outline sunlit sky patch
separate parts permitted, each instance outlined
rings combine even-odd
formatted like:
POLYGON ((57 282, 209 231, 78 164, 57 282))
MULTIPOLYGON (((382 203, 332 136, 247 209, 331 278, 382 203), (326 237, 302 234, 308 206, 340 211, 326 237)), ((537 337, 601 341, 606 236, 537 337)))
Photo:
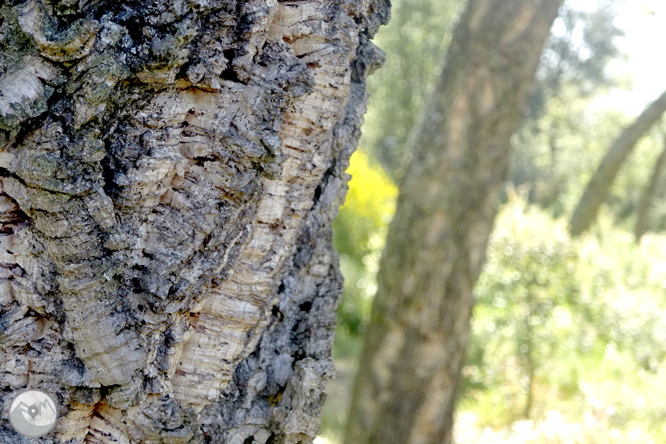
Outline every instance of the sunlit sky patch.
MULTIPOLYGON (((666 0, 627 0, 619 3, 619 13, 616 19, 616 24, 625 31, 625 36, 618 41, 619 46, 628 56, 627 60, 616 64, 611 68, 620 76, 633 78, 633 82, 624 89, 615 89, 607 97, 601 98, 596 105, 620 110, 630 115, 638 115, 646 105, 657 98, 666 88, 666 64, 663 60, 666 46, 666 0)), ((595 0, 584 0, 586 4, 595 0)))

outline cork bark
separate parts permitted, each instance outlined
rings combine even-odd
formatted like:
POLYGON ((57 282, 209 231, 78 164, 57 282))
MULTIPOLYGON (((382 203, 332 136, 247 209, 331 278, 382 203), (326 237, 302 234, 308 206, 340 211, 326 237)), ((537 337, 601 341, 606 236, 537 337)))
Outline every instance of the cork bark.
POLYGON ((402 182, 395 215, 391 223, 378 276, 378 286, 356 382, 345 442, 357 444, 448 444, 452 442, 453 411, 470 328, 474 284, 479 275, 510 158, 510 138, 520 122, 522 111, 531 88, 543 46, 561 4, 561 0, 470 0, 456 27, 446 59, 420 124, 413 133, 408 146, 414 154, 402 182))
MULTIPOLYGON (((379 25, 389 20, 388 1, 167 0, 137 2, 28 0, 5 3, 0 7, 0 368, 0 397, 4 419, 13 394, 29 386, 52 392, 61 408, 58 425, 42 443, 309 443, 317 432, 325 384, 334 371, 330 356, 336 304, 343 283, 331 241, 331 221, 344 197, 348 178, 344 171, 356 145, 366 101, 365 78, 383 62, 383 53, 370 42, 379 25)), ((0 425, 1 443, 27 443, 4 420, 0 425)))

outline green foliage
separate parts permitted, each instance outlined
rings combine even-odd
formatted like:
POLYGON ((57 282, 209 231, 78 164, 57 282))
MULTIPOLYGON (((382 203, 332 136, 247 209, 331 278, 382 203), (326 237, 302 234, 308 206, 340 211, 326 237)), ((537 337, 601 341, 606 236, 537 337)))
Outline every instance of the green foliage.
MULTIPOLYGON (((346 281, 341 304, 338 310, 338 336, 347 335, 358 336, 363 322, 369 314, 371 299, 377 289, 375 277, 379 264, 379 258, 383 247, 389 220, 394 211, 397 189, 379 164, 372 162, 369 156, 363 150, 359 150, 352 155, 348 172, 352 177, 345 203, 341 208, 339 214, 334 223, 334 244, 340 255, 341 268, 346 281)), ((341 337, 337 344, 341 345, 343 340, 341 337)))
MULTIPOLYGON (((624 85, 628 81, 613 76, 612 64, 627 58, 618 48, 618 39, 624 34, 614 23, 620 1, 599 0, 588 4, 588 9, 572 2, 566 3, 553 27, 553 33, 545 49, 525 122, 515 138, 510 180, 514 186, 526 186, 530 189, 529 200, 548 210, 556 217, 571 213, 589 180, 605 153, 625 126, 632 121, 634 117, 595 105, 611 88, 624 85)), ((633 154, 623 165, 607 200, 606 208, 623 227, 629 229, 635 222, 634 215, 641 191, 647 184, 651 170, 663 146, 663 129, 655 128, 640 141, 633 154)), ((650 215, 649 228, 656 231, 666 229, 666 187, 658 187, 650 215)))
POLYGON ((610 87, 618 85, 618 79, 612 76, 608 66, 613 62, 626 57, 617 46, 617 39, 625 34, 615 25, 614 20, 617 15, 617 8, 622 1, 612 0, 598 0, 590 4, 592 8, 586 9, 578 3, 566 2, 561 9, 558 19, 554 23, 551 36, 545 46, 529 110, 530 120, 536 120, 543 115, 543 108, 548 101, 559 96, 561 88, 565 86, 573 88, 578 96, 587 97, 602 94, 610 87))
MULTIPOLYGON (((556 217, 571 214, 587 183, 608 149, 625 126, 631 122, 632 118, 617 111, 591 107, 588 99, 578 96, 574 88, 562 87, 559 96, 549 100, 540 119, 532 126, 526 125, 516 137, 509 181, 515 186, 529 189, 529 202, 536 203, 556 217)), ((635 221, 635 212, 641 192, 648 182, 655 162, 664 147, 663 125, 654 128, 640 140, 632 155, 626 160, 615 181, 603 210, 609 212, 621 227, 631 230, 635 221)), ((666 189, 663 185, 666 179, 663 174, 651 210, 649 228, 653 231, 663 231, 666 227, 666 189)))
MULTIPOLYGON (((530 188, 529 201, 549 209, 556 218, 571 211, 580 197, 587 181, 605 152, 621 130, 631 119, 619 113, 591 107, 595 100, 605 96, 611 88, 619 86, 623 80, 612 75, 611 64, 625 58, 618 46, 618 38, 624 34, 615 24, 618 1, 598 0, 584 5, 567 1, 553 27, 552 34, 546 45, 523 126, 515 137, 510 180, 516 187, 526 185, 530 188)), ((621 211, 615 205, 613 211, 621 211)))
MULTIPOLYGON (((572 323, 579 322, 577 310, 571 309, 579 298, 580 288, 574 276, 579 257, 576 246, 568 237, 565 226, 534 208, 529 208, 514 193, 500 215, 488 249, 488 261, 476 286, 477 304, 475 309, 474 336, 469 348, 469 364, 466 369, 466 381, 470 389, 491 390, 496 395, 514 402, 498 404, 507 407, 503 413, 496 410, 490 419, 496 424, 509 423, 531 413, 535 380, 544 376, 543 368, 549 368, 557 355, 574 353, 583 346, 580 338, 568 336, 572 323)), ((566 381, 567 385, 576 389, 576 381, 566 381)))
POLYGON ((362 146, 366 147, 382 164, 391 177, 395 178, 400 176, 410 150, 406 143, 408 135, 420 115, 427 93, 444 58, 445 51, 448 44, 453 23, 464 3, 462 0, 394 0, 392 7, 392 18, 388 25, 382 28, 375 39, 375 43, 387 53, 387 59, 383 67, 368 79, 368 88, 371 98, 363 129, 362 146))
POLYGON ((666 269, 661 258, 666 247, 666 236, 648 236, 640 246, 634 244, 630 233, 613 227, 612 220, 606 216, 592 235, 575 242, 568 237, 564 220, 553 219, 548 213, 526 204, 525 199, 511 193, 500 214, 488 250, 488 261, 476 287, 477 305, 459 407, 465 420, 459 423, 461 436, 476 436, 474 430, 489 426, 497 429, 492 439, 517 442, 564 443, 573 430, 578 430, 576 442, 593 444, 605 439, 610 443, 664 441, 666 434, 662 419, 666 406, 662 381, 666 356, 666 321, 661 314, 666 304, 666 269), (534 441, 520 440, 521 436, 534 436, 534 441), (547 430, 557 424, 557 432, 547 430))
POLYGON ((529 191, 529 200, 548 210, 556 217, 572 212, 586 184, 610 145, 623 127, 632 120, 628 117, 616 111, 590 109, 590 101, 577 93, 574 87, 562 86, 559 95, 548 101, 540 119, 535 122, 528 122, 515 137, 514 150, 510 175, 510 182, 517 187, 527 187, 529 191))

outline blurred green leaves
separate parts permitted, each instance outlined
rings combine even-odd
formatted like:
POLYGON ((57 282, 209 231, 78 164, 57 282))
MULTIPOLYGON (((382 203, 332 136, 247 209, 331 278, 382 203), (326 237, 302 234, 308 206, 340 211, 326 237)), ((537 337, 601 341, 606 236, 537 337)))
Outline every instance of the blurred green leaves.
POLYGON ((363 129, 361 144, 381 162, 390 177, 395 179, 400 177, 410 154, 407 138, 421 113, 425 98, 444 57, 450 38, 452 24, 465 3, 461 0, 394 0, 392 7, 392 18, 388 25, 380 30, 375 40, 376 44, 386 52, 387 59, 383 67, 368 78, 368 88, 371 98, 363 129))
MULTIPOLYGON (((347 171, 352 177, 346 199, 334 223, 334 244, 340 255, 341 268, 346 281, 341 304, 338 310, 338 336, 349 335, 358 336, 363 322, 367 317, 376 288, 375 276, 379 266, 379 260, 390 218, 394 212, 397 188, 377 162, 373 162, 368 154, 363 150, 358 150, 353 154, 347 171)), ((344 337, 338 337, 336 344, 344 343, 344 337)))
MULTIPOLYGON (((614 227, 607 216, 600 225, 601 236, 588 236, 578 241, 568 238, 565 219, 554 219, 547 212, 527 204, 524 196, 511 192, 500 214, 489 246, 487 263, 476 287, 477 300, 460 405, 462 410, 473 413, 477 426, 508 427, 514 422, 529 418, 544 420, 554 411, 571 423, 580 423, 588 415, 597 416, 598 437, 603 436, 625 438, 632 429, 635 436, 666 439, 666 431, 660 418, 666 410, 666 397, 645 399, 644 389, 663 391, 664 361, 666 357, 666 321, 662 314, 666 299, 666 266, 663 261, 663 252, 666 248, 666 236, 649 235, 641 245, 634 244, 630 233, 614 227)), ((597 443, 590 437, 581 437, 580 443, 597 443)), ((545 439, 534 442, 552 442, 545 439)))
MULTIPOLYGON (((552 220, 547 214, 527 205, 513 192, 498 219, 488 250, 488 261, 476 286, 477 302, 474 321, 474 337, 470 344, 468 355, 470 362, 466 379, 470 388, 505 391, 504 395, 514 400, 503 415, 495 414, 492 421, 511 422, 522 417, 529 417, 532 413, 535 381, 545 368, 552 365, 551 359, 561 353, 568 355, 583 347, 583 337, 570 337, 573 323, 580 322, 580 313, 573 308, 579 299, 580 287, 575 275, 579 257, 575 242, 568 238, 565 224, 552 220)), ((576 385, 575 381, 566 381, 566 385, 576 385)))

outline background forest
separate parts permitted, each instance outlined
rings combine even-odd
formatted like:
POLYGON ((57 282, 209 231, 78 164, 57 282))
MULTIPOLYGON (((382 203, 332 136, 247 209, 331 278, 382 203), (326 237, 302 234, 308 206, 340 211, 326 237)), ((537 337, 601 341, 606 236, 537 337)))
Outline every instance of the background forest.
MULTIPOLYGON (((655 165, 663 164, 666 126, 658 122, 642 138, 622 166, 595 224, 585 235, 572 239, 566 225, 595 169, 621 130, 635 119, 641 109, 618 110, 607 98, 622 90, 631 90, 633 80, 622 67, 629 57, 618 15, 628 7, 621 1, 566 2, 552 30, 523 124, 515 139, 509 180, 488 250, 488 260, 476 287, 473 329, 458 402, 455 438, 457 443, 666 443, 666 373, 666 320, 661 314, 666 306, 666 186, 655 165), (640 217, 644 220, 642 229, 635 228, 640 217)), ((375 280, 388 223, 394 211, 397 187, 410 154, 409 133, 416 123, 429 87, 443 59, 462 0, 395 0, 390 24, 378 34, 377 43, 388 54, 384 67, 369 79, 371 98, 359 150, 352 156, 350 191, 335 223, 335 242, 346 283, 338 318, 334 354, 338 377, 331 383, 318 443, 342 443, 353 377, 371 302, 377 288, 375 280)), ((655 19, 648 2, 634 2, 646 20, 655 19)))

